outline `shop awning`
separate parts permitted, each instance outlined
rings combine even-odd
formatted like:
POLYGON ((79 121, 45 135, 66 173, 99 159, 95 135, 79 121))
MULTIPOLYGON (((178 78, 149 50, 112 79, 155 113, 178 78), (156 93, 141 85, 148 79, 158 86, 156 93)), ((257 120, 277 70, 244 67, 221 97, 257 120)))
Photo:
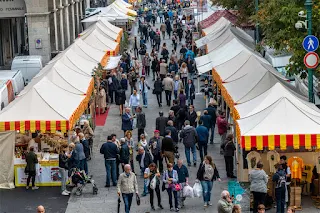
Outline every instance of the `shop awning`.
POLYGON ((246 115, 237 121, 241 135, 241 146, 247 150, 249 150, 253 147, 257 147, 261 151, 265 146, 272 150, 276 147, 280 147, 281 150, 286 150, 287 147, 292 147, 296 150, 303 146, 307 149, 311 149, 311 147, 320 147, 320 110, 315 105, 297 97, 290 91, 279 83, 277 83, 267 91, 254 99, 236 107, 241 113, 246 115), (247 106, 249 110, 245 109, 247 106))
POLYGON ((221 29, 219 28, 223 28, 229 26, 231 22, 230 21, 223 17, 221 17, 217 22, 206 28, 203 28, 202 30, 204 35, 208 35, 212 33, 214 34, 215 33, 220 31, 221 29))

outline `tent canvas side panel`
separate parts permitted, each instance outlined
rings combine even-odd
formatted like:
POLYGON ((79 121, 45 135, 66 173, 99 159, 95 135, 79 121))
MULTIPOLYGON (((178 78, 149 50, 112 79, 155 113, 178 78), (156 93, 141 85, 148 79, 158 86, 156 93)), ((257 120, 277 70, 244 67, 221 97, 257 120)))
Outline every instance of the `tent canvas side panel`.
POLYGON ((15 131, 9 131, 5 132, 0 132, 0 169, 1 173, 0 178, 0 188, 6 188, 6 189, 10 188, 14 188, 14 182, 13 184, 14 178, 14 159, 15 139, 15 131))

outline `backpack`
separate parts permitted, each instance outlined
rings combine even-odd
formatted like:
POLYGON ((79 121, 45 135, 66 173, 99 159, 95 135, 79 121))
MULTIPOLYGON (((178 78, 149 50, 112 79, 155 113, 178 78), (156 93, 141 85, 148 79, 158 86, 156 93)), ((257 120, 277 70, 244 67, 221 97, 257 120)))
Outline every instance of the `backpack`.
POLYGON ((284 186, 285 186, 286 182, 286 175, 285 174, 281 175, 278 173, 276 174, 280 177, 279 178, 276 184, 276 188, 280 188, 284 186))

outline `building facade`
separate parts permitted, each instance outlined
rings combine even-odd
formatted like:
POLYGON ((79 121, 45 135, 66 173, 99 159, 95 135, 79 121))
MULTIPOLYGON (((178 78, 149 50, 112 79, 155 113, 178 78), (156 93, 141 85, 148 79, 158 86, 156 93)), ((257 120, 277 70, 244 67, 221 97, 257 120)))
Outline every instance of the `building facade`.
POLYGON ((85 0, 0 0, 0 67, 5 68, 9 68, 14 57, 18 55, 41 55, 43 58, 43 62, 46 63, 59 52, 62 51, 69 46, 82 30, 81 19, 84 19, 85 9, 91 1, 85 0))

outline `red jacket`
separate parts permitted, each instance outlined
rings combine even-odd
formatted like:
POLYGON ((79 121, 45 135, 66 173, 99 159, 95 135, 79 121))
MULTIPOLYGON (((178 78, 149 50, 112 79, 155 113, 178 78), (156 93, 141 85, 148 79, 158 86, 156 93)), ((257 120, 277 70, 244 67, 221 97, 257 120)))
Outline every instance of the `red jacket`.
POLYGON ((223 119, 220 115, 217 119, 218 133, 221 135, 227 132, 228 128, 228 123, 224 117, 223 119))

